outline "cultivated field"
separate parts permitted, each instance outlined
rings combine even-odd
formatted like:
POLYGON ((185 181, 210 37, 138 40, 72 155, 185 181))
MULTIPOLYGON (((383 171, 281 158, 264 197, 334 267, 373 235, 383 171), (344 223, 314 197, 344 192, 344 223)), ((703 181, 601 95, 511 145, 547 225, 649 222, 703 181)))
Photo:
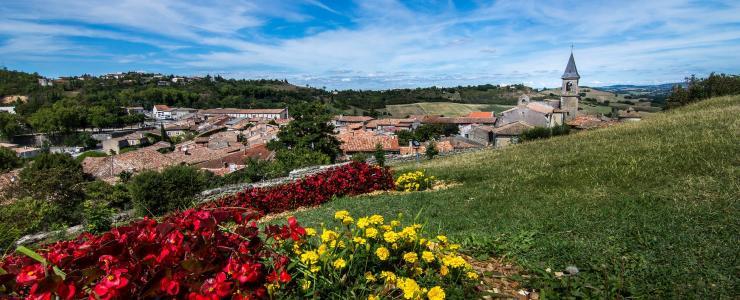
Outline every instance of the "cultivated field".
POLYGON ((384 109, 394 117, 402 118, 411 115, 426 115, 462 116, 474 111, 492 111, 499 112, 512 107, 507 105, 485 104, 468 104, 444 102, 423 102, 419 103, 398 105, 389 105, 384 109))
POLYGON ((737 268, 740 255, 740 176, 740 96, 712 99, 668 112, 654 114, 640 122, 621 124, 613 127, 517 145, 503 150, 492 150, 396 166, 396 174, 420 168, 445 180, 461 183, 446 190, 437 191, 341 198, 317 208, 295 213, 304 224, 319 227, 321 223, 329 223, 335 210, 346 209, 356 215, 381 214, 391 219, 400 213, 425 225, 425 231, 444 232, 463 244, 463 249, 478 257, 490 255, 511 259, 533 274, 547 274, 544 269, 561 270, 574 265, 581 271, 564 285, 550 285, 537 280, 529 283, 533 287, 555 289, 558 293, 583 292, 595 293, 600 298, 615 298, 619 295, 648 299, 700 298, 699 299, 737 298, 738 285, 737 268))

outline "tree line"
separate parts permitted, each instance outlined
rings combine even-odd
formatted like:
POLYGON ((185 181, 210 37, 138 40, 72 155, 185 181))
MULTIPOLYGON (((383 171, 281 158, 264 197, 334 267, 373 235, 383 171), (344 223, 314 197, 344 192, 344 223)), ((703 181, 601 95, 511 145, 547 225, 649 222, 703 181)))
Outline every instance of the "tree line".
POLYGON ((705 99, 719 96, 740 94, 740 75, 732 75, 711 73, 707 78, 700 78, 693 75, 689 77, 685 78, 686 84, 686 88, 680 85, 676 85, 667 99, 667 104, 668 108, 678 107, 705 99))

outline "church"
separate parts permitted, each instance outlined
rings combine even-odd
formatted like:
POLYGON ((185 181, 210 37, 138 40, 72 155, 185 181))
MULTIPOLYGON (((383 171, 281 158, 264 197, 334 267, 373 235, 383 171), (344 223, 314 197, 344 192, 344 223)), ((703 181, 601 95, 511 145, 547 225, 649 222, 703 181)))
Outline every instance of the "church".
POLYGON ((500 127, 517 122, 534 127, 553 127, 562 125, 566 122, 576 117, 580 98, 578 84, 580 78, 572 51, 564 72, 561 78, 562 82, 561 87, 561 96, 559 100, 551 99, 546 99, 542 101, 530 101, 529 96, 525 95, 520 96, 518 100, 517 106, 502 112, 496 123, 496 127, 500 127))

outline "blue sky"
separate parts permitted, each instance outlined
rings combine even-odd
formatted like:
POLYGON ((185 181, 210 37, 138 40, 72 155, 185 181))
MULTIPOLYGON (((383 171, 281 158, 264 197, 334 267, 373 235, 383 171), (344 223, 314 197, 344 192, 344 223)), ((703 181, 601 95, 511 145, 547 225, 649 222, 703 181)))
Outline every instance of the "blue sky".
POLYGON ((690 74, 706 75, 711 71, 740 74, 740 1, 494 1, 430 1, 228 0, 217 1, 165 0, 69 1, 3 0, 0 8, 0 63, 8 68, 40 73, 49 77, 84 74, 100 74, 133 70, 189 75, 220 74, 225 77, 244 78, 284 78, 296 84, 331 88, 375 89, 426 86, 450 86, 489 83, 499 84, 522 83, 535 87, 556 86, 567 61, 571 43, 575 44, 575 55, 583 85, 644 84, 675 82, 690 74))

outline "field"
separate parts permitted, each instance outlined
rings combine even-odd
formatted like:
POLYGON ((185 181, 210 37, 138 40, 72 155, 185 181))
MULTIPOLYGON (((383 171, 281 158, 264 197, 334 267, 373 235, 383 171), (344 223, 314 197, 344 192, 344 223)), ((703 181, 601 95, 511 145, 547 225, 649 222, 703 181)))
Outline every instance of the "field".
MULTIPOLYGON (((397 173, 419 169, 459 185, 439 191, 341 198, 314 209, 296 212, 296 216, 307 225, 318 226, 331 221, 334 210, 346 209, 355 215, 379 213, 389 218, 400 214, 424 224, 427 231, 445 233, 463 244, 464 249, 479 257, 489 255, 507 258, 534 274, 543 269, 563 270, 567 266, 577 266, 581 273, 568 284, 568 289, 596 293, 602 298, 616 298, 615 294, 647 299, 699 298, 703 299, 732 298, 738 296, 738 263, 740 255, 740 145, 738 141, 740 130, 740 96, 712 99, 671 111, 654 114, 640 122, 622 124, 608 128, 522 144, 501 150, 489 150, 422 162, 394 166, 397 173)), ((544 287, 536 282, 529 282, 536 287, 544 287)))
POLYGON ((488 104, 468 104, 445 102, 423 102, 419 103, 396 105, 390 105, 386 106, 385 111, 389 112, 394 117, 402 118, 411 115, 433 115, 456 116, 462 116, 474 111, 494 111, 498 113, 511 107, 506 105, 488 104))

